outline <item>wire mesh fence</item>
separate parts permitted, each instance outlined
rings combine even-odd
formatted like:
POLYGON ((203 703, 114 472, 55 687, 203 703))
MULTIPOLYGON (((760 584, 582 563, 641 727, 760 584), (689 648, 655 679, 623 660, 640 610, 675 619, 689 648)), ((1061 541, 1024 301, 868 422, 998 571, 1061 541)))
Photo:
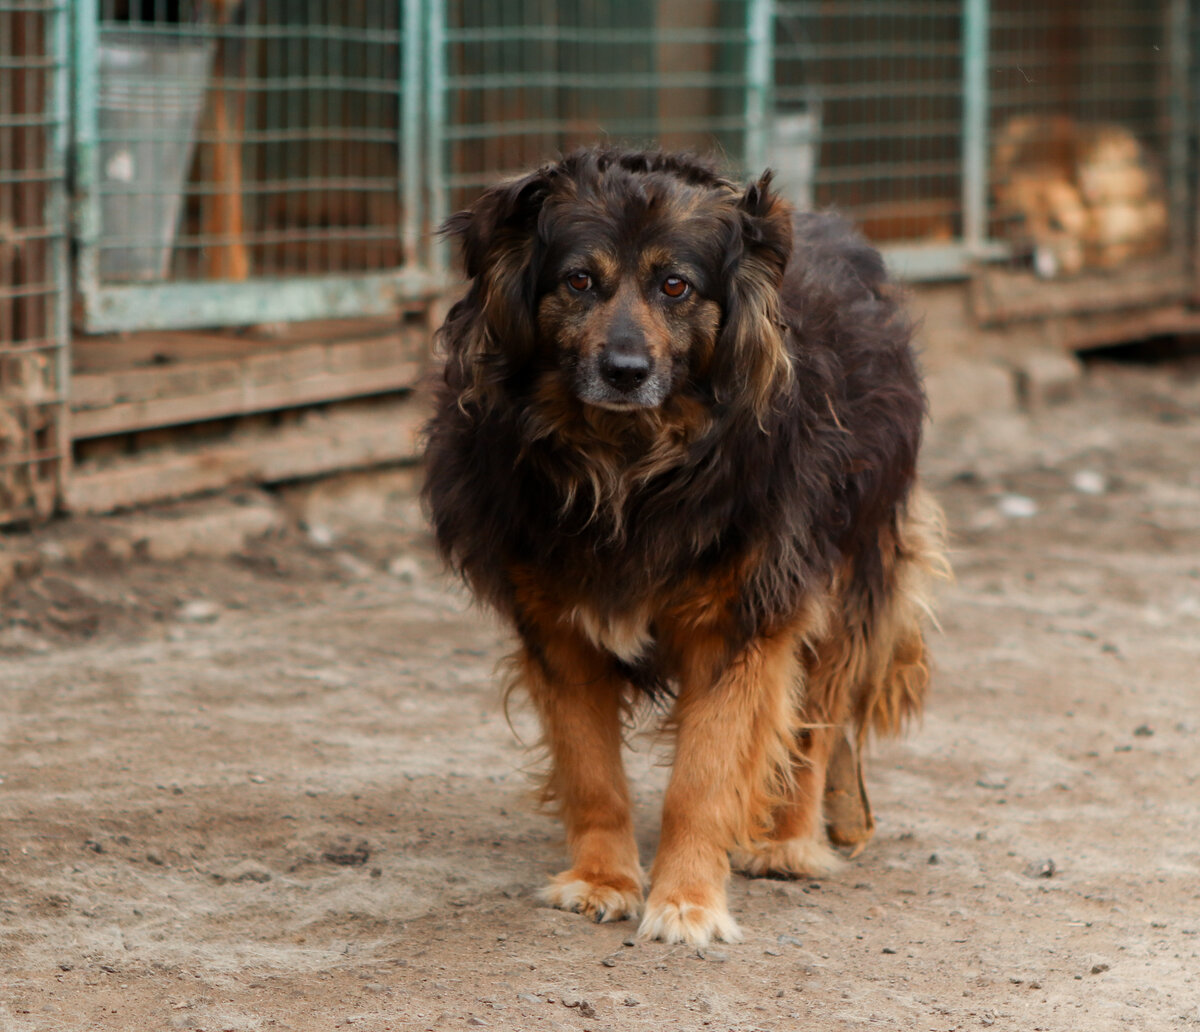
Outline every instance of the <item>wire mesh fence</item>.
POLYGON ((52 511, 67 455, 65 411, 68 281, 65 206, 67 12, 65 0, 0 0, 0 523, 52 511))
POLYGON ((439 214, 464 205, 488 184, 583 145, 599 142, 715 152, 734 168, 762 163, 767 90, 769 4, 756 0, 661 0, 655 4, 628 0, 601 5, 585 0, 449 0, 432 13, 432 129, 441 139, 431 177, 439 214))
POLYGON ((1115 270, 1141 258, 1183 253, 1188 244, 1188 63, 1186 2, 1147 3, 1142 0, 1105 0, 1087 5, 1037 3, 1032 0, 993 0, 990 13, 989 125, 992 137, 990 233, 1013 242, 1017 258, 1030 258, 1041 276, 1056 277, 1092 270, 1115 270))
MULTIPOLYGON (((416 265, 422 228, 415 157, 419 112, 419 33, 414 2, 378 3, 366 0, 79 0, 76 58, 80 71, 77 99, 85 203, 90 206, 80 279, 85 293, 135 286, 224 284, 225 320, 284 319, 322 314, 309 293, 309 311, 288 308, 300 294, 276 294, 255 304, 228 285, 270 279, 342 280, 383 275, 416 265)), ((142 290, 142 301, 176 310, 156 313, 161 324, 204 322, 210 317, 201 292, 142 290)), ((111 310, 98 303, 87 308, 91 328, 121 328, 111 310)), ((369 288, 352 297, 365 304, 371 296, 369 288)))
POLYGON ((775 133, 794 140, 794 148, 781 153, 811 170, 793 199, 820 207, 834 206, 853 216, 876 243, 945 243, 962 237, 963 115, 963 5, 961 0, 856 0, 830 3, 825 0, 783 0, 775 6, 775 133))

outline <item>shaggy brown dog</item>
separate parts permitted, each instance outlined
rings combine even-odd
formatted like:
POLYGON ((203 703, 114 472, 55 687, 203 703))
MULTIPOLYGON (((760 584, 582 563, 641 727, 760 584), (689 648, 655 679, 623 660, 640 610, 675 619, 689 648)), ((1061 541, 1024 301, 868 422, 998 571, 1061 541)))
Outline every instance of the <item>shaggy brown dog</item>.
POLYGON ((623 719, 639 697, 668 704, 675 757, 640 935, 698 945, 740 937, 725 901, 731 855, 749 873, 819 874, 834 865, 820 812, 827 760, 843 726, 891 732, 920 707, 928 678, 922 632, 928 573, 941 565, 937 509, 913 487, 924 403, 905 320, 887 285, 882 259, 838 217, 795 213, 770 191, 770 175, 742 189, 690 157, 593 149, 492 189, 445 227, 461 242, 470 289, 450 312, 441 335, 449 355, 429 432, 427 495, 441 549, 478 595, 512 622, 521 640, 513 668, 540 715, 552 766, 544 790, 565 821, 572 866, 550 882, 548 900, 601 921, 637 913, 644 885, 621 756, 623 719))

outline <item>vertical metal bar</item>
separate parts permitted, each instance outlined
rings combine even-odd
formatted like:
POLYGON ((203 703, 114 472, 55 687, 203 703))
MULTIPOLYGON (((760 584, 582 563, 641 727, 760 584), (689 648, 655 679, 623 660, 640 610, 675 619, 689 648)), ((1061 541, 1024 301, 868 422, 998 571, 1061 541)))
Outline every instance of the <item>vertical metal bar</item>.
POLYGON ((57 182, 50 184, 47 223, 54 231, 51 262, 55 289, 52 337, 55 349, 55 448, 57 455, 55 486, 56 506, 65 496, 71 463, 70 408, 70 295, 71 291, 68 234, 68 214, 65 195, 65 184, 69 146, 70 106, 70 6, 57 3, 51 15, 53 22, 49 36, 53 60, 51 112, 52 126, 49 152, 53 155, 52 168, 57 182))
POLYGON ((757 177, 767 165, 770 105, 772 93, 772 43, 774 11, 774 0, 747 0, 747 28, 745 129, 743 156, 746 172, 757 177))
POLYGON ((402 122, 401 155, 401 202, 403 213, 401 230, 403 262, 406 267, 414 267, 419 260, 421 188, 421 169, 420 164, 422 75, 421 0, 402 0, 401 19, 403 38, 401 58, 402 65, 400 109, 402 122))
POLYGON ((100 208, 97 190, 99 180, 98 121, 98 63, 99 59, 98 0, 74 0, 74 50, 73 59, 75 80, 74 101, 75 148, 73 221, 75 237, 79 245, 76 265, 79 289, 86 310, 100 285, 97 249, 100 237, 100 208))
POLYGON ((1169 222, 1171 227, 1171 247, 1181 254, 1188 245, 1188 226, 1191 222, 1187 212, 1189 192, 1187 169, 1188 163, 1188 138, 1190 129, 1189 60, 1190 29, 1188 0, 1170 0, 1167 10, 1166 41, 1169 59, 1169 81, 1170 85, 1168 105, 1169 140, 1167 145, 1169 222))
MULTIPOLYGON (((427 136, 426 171, 431 231, 436 231, 444 222, 448 214, 448 191, 445 178, 444 157, 446 117, 446 59, 447 13, 445 0, 424 0, 427 29, 428 58, 426 64, 427 136)), ((448 247, 436 236, 431 246, 429 258, 431 270, 436 280, 443 278, 448 267, 448 247)))
POLYGON ((969 255, 981 254, 986 241, 988 180, 987 171, 988 138, 988 68, 989 0, 965 0, 963 18, 963 117, 962 194, 964 242, 969 255))

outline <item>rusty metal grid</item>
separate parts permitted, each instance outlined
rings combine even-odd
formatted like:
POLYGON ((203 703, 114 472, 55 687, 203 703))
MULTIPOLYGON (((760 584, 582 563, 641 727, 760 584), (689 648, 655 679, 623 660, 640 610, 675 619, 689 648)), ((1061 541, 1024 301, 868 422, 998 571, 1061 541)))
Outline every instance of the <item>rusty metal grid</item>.
POLYGON ((55 508, 69 456, 65 422, 68 330, 68 265, 64 190, 67 123, 67 3, 63 0, 0 0, 0 525, 47 515, 55 508))
POLYGON ((217 325, 388 313, 400 303, 429 294, 420 180, 420 0, 144 0, 77 0, 75 43, 80 257, 78 275, 83 326, 97 331, 217 325))

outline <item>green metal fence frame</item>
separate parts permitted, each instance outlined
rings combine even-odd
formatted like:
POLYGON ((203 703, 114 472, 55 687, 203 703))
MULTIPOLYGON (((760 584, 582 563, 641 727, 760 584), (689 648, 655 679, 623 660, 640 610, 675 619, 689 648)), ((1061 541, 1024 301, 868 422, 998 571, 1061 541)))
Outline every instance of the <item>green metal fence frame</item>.
MULTIPOLYGON (((445 0, 425 0, 427 61, 427 124, 430 137, 426 165, 431 222, 434 227, 441 225, 450 213, 449 197, 452 188, 447 171, 447 154, 450 142, 447 98, 454 84, 448 68, 447 51, 450 41, 445 0)), ((771 117, 773 64, 772 51, 773 0, 746 0, 747 71, 743 109, 744 139, 742 154, 735 156, 745 172, 751 173, 765 168, 771 117)), ((435 246, 433 261, 440 278, 448 264, 448 249, 440 244, 435 246)))
POLYGON ((1008 242, 988 239, 987 222, 989 185, 988 172, 989 131, 988 112, 989 0, 963 0, 962 17, 963 58, 962 72, 963 94, 962 125, 962 179, 961 198, 963 229, 961 238, 943 244, 884 244, 880 249, 893 275, 908 281, 936 281, 968 278, 978 263, 1006 259, 1012 254, 1008 242))
MULTIPOLYGON (((424 299, 443 290, 447 282, 447 250, 432 234, 449 213, 447 98, 453 82, 446 63, 449 38, 446 0, 392 0, 401 5, 404 30, 401 95, 402 123, 399 190, 403 199, 405 265, 388 273, 107 286, 98 277, 96 247, 100 233, 97 197, 96 56, 99 0, 74 0, 75 128, 75 182, 74 234, 78 247, 76 275, 81 326, 90 331, 156 329, 385 314, 402 302, 424 299)), ((965 279, 982 264, 1011 257, 1009 243, 988 237, 990 128, 988 122, 989 0, 962 0, 962 235, 951 242, 884 245, 882 251, 894 273, 905 280, 965 279)), ((775 0, 748 0, 744 147, 738 158, 751 175, 765 167, 773 112, 775 0)), ((1186 79, 1189 65, 1189 0, 1163 0, 1171 31, 1167 56, 1173 77, 1186 79)), ((1168 159, 1175 204, 1186 203, 1188 154, 1185 134, 1176 133, 1168 159)), ((1169 118, 1183 125, 1191 114, 1183 83, 1173 94, 1169 118)))
POLYGON ((422 242, 427 239, 422 160, 423 0, 392 0, 400 5, 403 30, 402 76, 398 86, 402 110, 398 183, 404 214, 400 230, 406 264, 383 273, 305 277, 253 278, 240 282, 220 281, 115 285, 102 283, 97 265, 100 234, 97 101, 99 0, 74 0, 74 37, 75 177, 74 236, 77 243, 76 280, 79 322, 84 331, 104 332, 231 325, 390 314, 403 302, 421 300, 441 289, 422 242))

